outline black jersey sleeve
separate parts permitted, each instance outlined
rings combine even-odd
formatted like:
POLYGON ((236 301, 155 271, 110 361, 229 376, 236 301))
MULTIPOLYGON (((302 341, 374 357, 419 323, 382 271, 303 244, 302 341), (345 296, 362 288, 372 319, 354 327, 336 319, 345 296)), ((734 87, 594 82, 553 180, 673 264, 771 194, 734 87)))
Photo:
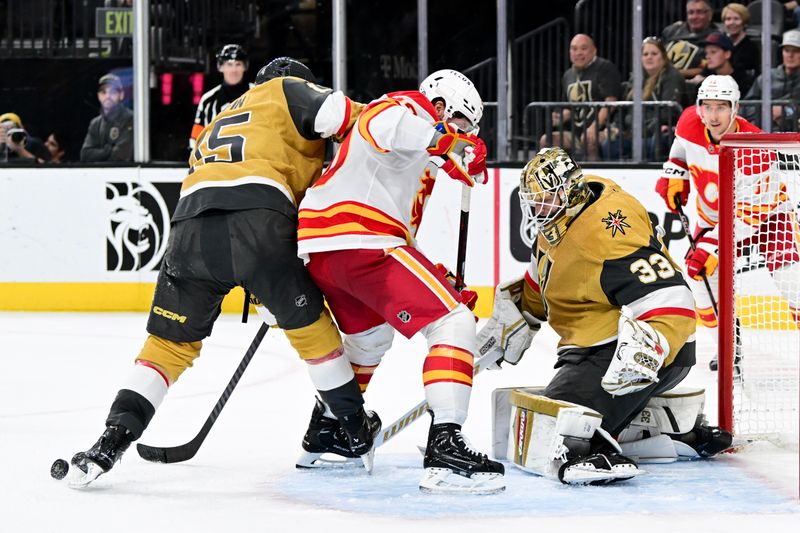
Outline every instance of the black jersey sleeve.
POLYGON ((320 139, 321 135, 315 129, 315 121, 318 113, 324 102, 333 91, 328 88, 322 87, 298 78, 287 77, 282 79, 283 88, 289 111, 295 126, 303 137, 310 140, 320 139))

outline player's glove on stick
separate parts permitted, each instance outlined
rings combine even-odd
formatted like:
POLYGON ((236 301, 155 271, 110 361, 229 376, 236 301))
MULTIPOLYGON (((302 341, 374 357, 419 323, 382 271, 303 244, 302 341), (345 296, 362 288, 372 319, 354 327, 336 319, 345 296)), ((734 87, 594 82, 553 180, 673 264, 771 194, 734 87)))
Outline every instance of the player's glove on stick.
POLYGON ((716 269, 718 264, 718 240, 708 237, 702 237, 695 242, 695 250, 689 250, 685 257, 686 267, 686 273, 695 280, 702 281, 703 275, 712 276, 716 269))
POLYGON ((613 396, 620 396, 639 391, 659 381, 657 375, 669 351, 668 341, 648 323, 634 319, 632 312, 627 306, 623 306, 618 324, 618 337, 617 346, 611 362, 601 381, 602 388, 613 396))
POLYGON ((466 147, 463 160, 467 167, 467 172, 475 183, 484 184, 488 183, 488 171, 486 165, 487 149, 483 140, 477 137, 473 137, 476 143, 474 147, 466 147))
POLYGON ((473 163, 476 156, 474 152, 479 139, 473 135, 459 133, 450 125, 444 122, 438 122, 433 125, 436 131, 427 149, 429 153, 433 156, 432 160, 451 178, 461 182, 470 187, 474 186, 475 181, 471 176, 468 168, 469 163, 465 161, 465 156, 473 163), (470 153, 466 153, 469 147, 470 153))
POLYGON ((656 191, 664 200, 667 206, 673 213, 677 213, 676 195, 681 206, 686 206, 690 191, 689 171, 671 160, 664 163, 663 167, 662 176, 657 180, 656 187, 656 191))
POLYGON ((535 335, 539 330, 543 321, 539 320, 529 313, 520 311, 523 291, 524 278, 520 278, 498 285, 495 292, 494 306, 491 318, 478 334, 478 343, 480 354, 483 355, 493 349, 502 349, 504 354, 498 362, 506 361, 511 364, 516 365, 521 359, 524 353, 530 346, 535 335))
MULTIPOLYGON (((472 311, 473 311, 478 299, 478 294, 474 291, 465 288, 460 291, 461 302, 465 305, 472 311)), ((456 281, 456 276, 441 263, 434 264, 434 266, 445 278, 451 286, 455 287, 456 281)))

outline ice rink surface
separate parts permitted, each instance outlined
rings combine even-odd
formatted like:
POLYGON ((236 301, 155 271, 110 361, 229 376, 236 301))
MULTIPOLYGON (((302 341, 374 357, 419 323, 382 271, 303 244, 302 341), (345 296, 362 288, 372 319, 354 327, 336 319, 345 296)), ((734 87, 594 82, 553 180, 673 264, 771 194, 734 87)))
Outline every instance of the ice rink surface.
MULTIPOLYGON (((607 487, 568 487, 524 473, 507 464, 507 491, 495 496, 432 496, 418 492, 423 460, 415 447, 425 442, 429 418, 418 421, 377 451, 372 476, 361 470, 327 472, 295 470, 294 465, 315 397, 305 369, 280 331, 271 329, 196 458, 182 464, 151 464, 139 458, 133 446, 110 473, 101 477, 86 490, 72 490, 48 475, 52 461, 90 447, 102 432, 108 408, 145 338, 146 314, 0 313, 0 341, 3 371, 0 375, 0 457, 4 458, 0 502, 0 529, 5 532, 107 532, 394 531, 414 532, 517 531, 526 526, 544 527, 543 531, 676 531, 743 532, 795 529, 800 521, 797 455, 762 442, 743 451, 708 461, 642 466, 648 473, 626 483, 607 487)), ((203 349, 203 354, 173 387, 140 442, 167 447, 187 442, 198 432, 259 327, 255 318, 243 326, 236 316, 223 314, 203 349)), ((555 334, 544 329, 520 365, 476 376, 465 435, 484 453, 490 449, 491 391, 498 387, 544 385, 553 373, 555 334)), ((421 375, 426 342, 419 336, 409 341, 398 335, 370 385, 366 403, 388 424, 423 398, 421 375)), ((712 421, 716 419, 715 379, 703 357, 683 385, 704 386, 709 391, 706 409, 712 421)))

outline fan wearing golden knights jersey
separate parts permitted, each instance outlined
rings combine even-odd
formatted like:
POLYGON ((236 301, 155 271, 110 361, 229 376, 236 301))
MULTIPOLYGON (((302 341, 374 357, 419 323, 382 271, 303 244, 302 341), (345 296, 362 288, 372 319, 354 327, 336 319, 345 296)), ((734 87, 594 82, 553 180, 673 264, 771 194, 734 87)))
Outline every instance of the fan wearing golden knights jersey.
MULTIPOLYGON (((320 286, 345 337, 345 351, 364 389, 397 331, 409 338, 418 332, 425 336, 429 345, 422 372, 425 394, 432 416, 420 490, 434 492, 490 493, 504 490, 504 466, 471 449, 460 433, 466 418, 471 389, 476 336, 474 315, 440 270, 416 248, 416 234, 439 170, 467 186, 486 181, 485 146, 473 133, 482 115, 483 103, 470 79, 455 70, 440 70, 424 80, 419 91, 392 92, 369 103, 320 180, 308 191, 299 211, 298 250, 315 282, 320 286)), ((320 403, 313 413, 298 466, 313 466, 322 447, 316 445, 316 434, 337 422, 324 417, 325 406, 320 403)))
POLYGON ((324 307, 323 296, 311 280, 296 252, 297 205, 310 185, 321 176, 326 138, 341 139, 351 128, 362 106, 331 90, 306 81, 312 74, 305 65, 289 58, 279 58, 267 64, 259 75, 260 83, 233 102, 202 131, 191 157, 189 173, 182 185, 167 249, 158 278, 147 327, 149 336, 111 406, 104 433, 93 447, 72 457, 69 484, 83 487, 113 467, 130 443, 140 437, 172 385, 200 354, 202 340, 210 335, 224 296, 237 285, 246 289, 267 307, 302 359, 312 367, 324 361, 329 372, 335 373, 338 387, 328 387, 329 375, 311 373, 324 399, 341 421, 353 450, 364 454, 371 449, 373 424, 380 425, 376 417, 367 418, 359 388, 344 353, 340 335, 324 307))
MULTIPOLYGON (((719 184, 719 144, 723 135, 729 132, 761 132, 759 128, 738 115, 740 92, 736 81, 730 76, 713 75, 706 78, 699 88, 696 105, 686 109, 678 121, 675 138, 661 178, 657 182, 656 189, 672 212, 677 212, 678 203, 686 206, 692 187, 696 193, 697 222, 694 231, 695 249, 686 254, 686 267, 697 303, 697 313, 702 325, 710 329, 716 340, 717 319, 703 275, 707 276, 715 300, 717 296, 718 276, 716 272, 718 260, 719 184)), ((751 248, 764 258, 768 269, 778 289, 785 298, 796 323, 800 326, 800 301, 794 288, 800 276, 800 228, 775 156, 770 150, 750 149, 745 153, 746 164, 735 169, 738 188, 751 190, 755 193, 737 203, 737 235, 739 248, 751 248), (768 238, 768 234, 777 234, 777 238, 768 238)), ((709 365, 712 370, 717 370, 716 352, 709 365)))
MULTIPOLYGON (((643 206, 611 180, 586 175, 561 148, 544 148, 523 168, 519 193, 525 221, 538 231, 528 270, 522 278, 498 286, 492 317, 477 339, 481 347, 492 337, 505 349, 504 360, 516 365, 544 320, 559 334, 557 373, 531 408, 544 420, 550 416, 554 423, 542 425, 541 434, 519 436, 533 447, 524 466, 545 465, 532 471, 570 483, 607 483, 633 477, 639 472, 635 462, 620 453, 615 437, 645 408, 650 398, 671 389, 685 377, 695 362, 695 325, 694 302, 683 275, 669 255, 643 206), (581 410, 578 419, 559 414, 567 404, 581 410)), ((683 439, 697 441, 700 453, 712 454, 729 445, 730 435, 720 435, 719 429, 697 429, 690 427, 683 439), (709 437, 699 441, 699 433, 709 437)))

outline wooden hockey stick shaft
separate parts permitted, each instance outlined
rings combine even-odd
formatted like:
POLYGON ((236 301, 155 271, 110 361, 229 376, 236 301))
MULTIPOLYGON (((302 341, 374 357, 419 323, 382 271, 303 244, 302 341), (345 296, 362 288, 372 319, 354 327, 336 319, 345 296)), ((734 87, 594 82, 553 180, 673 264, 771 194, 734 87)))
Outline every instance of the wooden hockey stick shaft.
MULTIPOLYGON (((678 194, 674 199, 677 211, 690 245, 692 251, 696 250, 696 244, 691 233, 689 221, 682 208, 680 200, 680 195, 678 194)), ((701 274, 703 280, 709 296, 715 316, 718 317, 718 308, 709 280, 704 270, 701 274)))
POLYGON ((137 453, 144 459, 151 462, 170 463, 182 462, 193 458, 207 436, 253 357, 269 328, 268 324, 262 323, 248 349, 220 397, 197 435, 190 441, 182 445, 171 447, 161 447, 149 446, 141 443, 137 444, 137 453))

